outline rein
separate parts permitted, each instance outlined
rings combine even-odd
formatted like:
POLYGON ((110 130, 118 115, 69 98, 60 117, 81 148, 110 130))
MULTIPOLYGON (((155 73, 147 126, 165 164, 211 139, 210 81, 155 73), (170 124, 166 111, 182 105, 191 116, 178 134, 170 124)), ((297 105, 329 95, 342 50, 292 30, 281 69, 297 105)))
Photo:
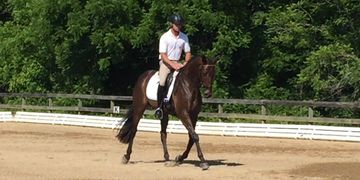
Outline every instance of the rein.
POLYGON ((202 65, 205 67, 214 67, 216 65, 202 65))

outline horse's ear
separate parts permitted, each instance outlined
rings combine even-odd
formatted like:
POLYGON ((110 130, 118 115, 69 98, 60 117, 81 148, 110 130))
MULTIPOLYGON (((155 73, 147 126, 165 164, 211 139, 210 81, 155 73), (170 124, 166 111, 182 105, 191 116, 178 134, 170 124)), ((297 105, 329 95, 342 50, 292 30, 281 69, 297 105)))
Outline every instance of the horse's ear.
POLYGON ((203 65, 204 64, 208 64, 208 60, 206 56, 205 55, 201 55, 203 65))
POLYGON ((207 59, 207 64, 212 65, 216 65, 219 59, 218 57, 210 57, 205 59, 207 59))

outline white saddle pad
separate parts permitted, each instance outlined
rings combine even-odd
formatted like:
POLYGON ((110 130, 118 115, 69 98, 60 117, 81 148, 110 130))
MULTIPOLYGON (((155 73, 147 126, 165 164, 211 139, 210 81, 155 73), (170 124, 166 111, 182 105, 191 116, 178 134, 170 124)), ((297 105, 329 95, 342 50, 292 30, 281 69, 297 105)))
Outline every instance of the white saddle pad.
MULTIPOLYGON (((146 95, 148 99, 152 100, 157 101, 157 92, 160 80, 159 75, 157 71, 150 79, 147 85, 146 90, 146 95)), ((171 97, 171 95, 173 91, 173 89, 178 71, 175 71, 173 74, 173 80, 170 86, 167 94, 165 98, 164 97, 164 101, 169 101, 171 97)))

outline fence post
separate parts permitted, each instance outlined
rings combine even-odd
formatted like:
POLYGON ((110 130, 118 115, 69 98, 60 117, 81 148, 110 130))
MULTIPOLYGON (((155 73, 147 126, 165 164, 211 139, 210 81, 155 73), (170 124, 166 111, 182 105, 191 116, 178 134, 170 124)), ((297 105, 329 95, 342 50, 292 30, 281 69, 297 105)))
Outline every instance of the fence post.
POLYGON ((80 113, 81 115, 80 110, 82 106, 82 102, 81 99, 78 99, 78 113, 80 116, 80 113))
MULTIPOLYGON (((219 114, 223 113, 223 106, 220 104, 218 104, 218 112, 219 114)), ((218 121, 221 122, 223 121, 219 118, 218 121)))
POLYGON ((48 106, 49 108, 48 113, 51 113, 52 112, 51 108, 53 105, 52 99, 50 98, 48 98, 48 106))
MULTIPOLYGON (((261 115, 265 116, 267 114, 267 110, 265 105, 263 103, 261 106, 261 115)), ((266 120, 263 120, 261 121, 263 125, 264 124, 266 123, 266 120)))
POLYGON ((113 113, 114 109, 114 102, 112 99, 110 102, 110 113, 111 111, 110 115, 112 118, 114 111, 113 113))
MULTIPOLYGON (((312 107, 308 107, 308 118, 313 118, 313 113, 314 115, 313 108, 312 107)), ((309 125, 313 125, 313 122, 308 122, 309 125)))
POLYGON ((308 107, 308 116, 309 118, 313 118, 314 114, 314 112, 312 107, 308 107))
POLYGON ((26 105, 26 101, 24 97, 21 98, 22 104, 21 103, 22 109, 22 111, 25 111, 25 107, 24 106, 26 105))

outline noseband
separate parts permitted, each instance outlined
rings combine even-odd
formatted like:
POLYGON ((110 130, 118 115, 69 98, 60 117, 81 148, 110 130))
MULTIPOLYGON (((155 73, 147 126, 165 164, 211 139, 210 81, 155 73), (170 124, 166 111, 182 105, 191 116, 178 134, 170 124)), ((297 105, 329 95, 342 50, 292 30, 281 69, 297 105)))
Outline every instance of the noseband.
POLYGON ((216 65, 203 65, 203 67, 214 67, 216 65))

